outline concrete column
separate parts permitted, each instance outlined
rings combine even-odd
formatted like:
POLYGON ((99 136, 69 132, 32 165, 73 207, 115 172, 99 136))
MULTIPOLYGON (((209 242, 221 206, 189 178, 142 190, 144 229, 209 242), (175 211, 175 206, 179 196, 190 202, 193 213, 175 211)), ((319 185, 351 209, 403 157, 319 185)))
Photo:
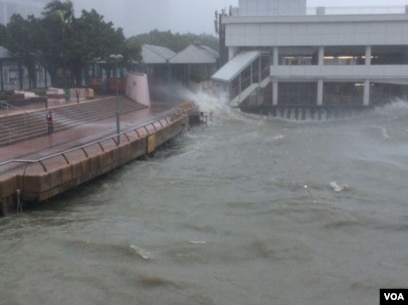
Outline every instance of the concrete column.
POLYGON ((258 78, 260 84, 263 81, 262 76, 262 54, 259 58, 258 63, 258 78))
POLYGON ((253 81, 253 63, 251 63, 250 68, 250 84, 251 84, 255 83, 253 81))
POLYGON ((369 80, 365 80, 364 83, 364 93, 363 104, 364 106, 368 106, 370 103, 370 82, 369 80))
POLYGON ((278 91, 279 85, 278 87, 278 82, 277 80, 273 80, 272 84, 273 88, 273 101, 272 101, 274 106, 278 105, 278 91))
POLYGON ((371 46, 366 46, 365 55, 365 65, 367 66, 371 65, 372 48, 371 46))
POLYGON ((239 77, 239 96, 242 92, 242 74, 240 74, 239 77))
POLYGON ((323 84, 324 86, 323 80, 318 80, 317 93, 317 104, 318 106, 322 106, 323 104, 323 94, 324 88, 323 84))
POLYGON ((408 5, 406 5, 405 8, 405 14, 408 14, 408 5))
POLYGON ((318 53, 318 65, 320 66, 324 65, 324 48, 322 45, 320 48, 319 46, 318 53))
POLYGON ((276 67, 279 65, 279 51, 278 47, 274 47, 273 50, 273 66, 276 67))

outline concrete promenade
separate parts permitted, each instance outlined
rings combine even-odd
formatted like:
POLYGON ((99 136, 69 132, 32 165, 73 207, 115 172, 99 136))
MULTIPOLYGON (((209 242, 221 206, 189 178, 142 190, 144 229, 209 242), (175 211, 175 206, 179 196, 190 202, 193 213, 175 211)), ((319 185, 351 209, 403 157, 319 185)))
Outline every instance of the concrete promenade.
MULTIPOLYGON (((21 159, 34 160, 40 158, 75 147, 77 147, 96 140, 116 134, 116 118, 115 113, 112 113, 112 117, 101 121, 85 122, 81 125, 73 128, 47 135, 39 137, 29 140, 19 142, 6 146, 0 147, 0 163, 15 159, 21 159)), ((120 115, 120 127, 121 131, 140 125, 153 120, 165 112, 181 103, 182 102, 175 102, 171 103, 158 101, 152 101, 150 107, 133 112, 120 115)), ((53 111, 57 110, 59 104, 49 105, 49 109, 53 111)), ((44 117, 44 131, 46 130, 46 123, 44 117)), ((28 106, 24 111, 30 110, 28 106)), ((38 110, 38 108, 34 108, 33 111, 38 110)), ((0 177, 2 171, 0 167, 0 177)), ((13 116, 13 113, 8 114, 13 116)))
POLYGON ((71 188, 93 179, 141 156, 152 153, 160 146, 173 138, 189 125, 190 116, 198 111, 192 103, 184 103, 180 102, 171 103, 165 102, 152 102, 150 107, 120 115, 120 144, 117 140, 116 125, 116 113, 112 113, 112 117, 106 119, 84 123, 79 126, 6 146, 0 147, 0 216, 22 207, 21 203, 32 203, 44 201, 57 195, 71 188))

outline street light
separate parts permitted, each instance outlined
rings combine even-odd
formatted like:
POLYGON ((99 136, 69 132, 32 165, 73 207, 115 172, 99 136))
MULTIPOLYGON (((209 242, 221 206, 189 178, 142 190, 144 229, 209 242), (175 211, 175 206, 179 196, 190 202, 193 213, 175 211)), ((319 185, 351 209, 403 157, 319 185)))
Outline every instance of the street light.
POLYGON ((119 103, 118 84, 118 78, 117 63, 123 59, 123 56, 120 54, 113 54, 108 57, 115 62, 115 66, 116 84, 116 101, 117 99, 116 108, 116 120, 117 138, 117 144, 119 147, 120 143, 120 120, 119 103))

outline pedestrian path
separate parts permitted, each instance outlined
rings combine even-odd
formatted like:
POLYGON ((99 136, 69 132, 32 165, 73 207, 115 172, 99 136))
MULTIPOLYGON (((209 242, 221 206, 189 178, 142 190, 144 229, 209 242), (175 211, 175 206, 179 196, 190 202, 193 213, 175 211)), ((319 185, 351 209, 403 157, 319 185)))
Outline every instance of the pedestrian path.
MULTIPOLYGON (((10 160, 22 159, 27 160, 34 160, 69 149, 110 136, 116 135, 116 114, 112 112, 112 117, 101 120, 81 124, 80 126, 75 127, 54 133, 50 135, 46 135, 27 140, 1 147, 0 148, 0 164, 10 160)), ((156 117, 176 106, 178 102, 172 103, 153 101, 150 107, 120 115, 120 127, 121 131, 125 131, 153 120, 156 117)))

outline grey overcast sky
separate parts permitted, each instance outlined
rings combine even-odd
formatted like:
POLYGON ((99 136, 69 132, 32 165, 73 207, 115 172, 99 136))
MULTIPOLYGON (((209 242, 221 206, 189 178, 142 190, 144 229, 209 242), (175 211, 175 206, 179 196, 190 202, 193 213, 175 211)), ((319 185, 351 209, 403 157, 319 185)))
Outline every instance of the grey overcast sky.
MULTIPOLYGON (((113 22, 114 26, 123 28, 126 37, 149 32, 155 29, 162 31, 170 30, 174 33, 193 33, 197 34, 206 33, 215 35, 214 28, 214 12, 230 6, 238 6, 238 0, 85 0, 73 0, 75 10, 78 16, 82 9, 89 10, 93 8, 100 14, 104 16, 104 20, 113 22)), ((408 0, 307 0, 307 7, 325 6, 327 7, 368 6, 401 6, 408 5, 408 0)))

